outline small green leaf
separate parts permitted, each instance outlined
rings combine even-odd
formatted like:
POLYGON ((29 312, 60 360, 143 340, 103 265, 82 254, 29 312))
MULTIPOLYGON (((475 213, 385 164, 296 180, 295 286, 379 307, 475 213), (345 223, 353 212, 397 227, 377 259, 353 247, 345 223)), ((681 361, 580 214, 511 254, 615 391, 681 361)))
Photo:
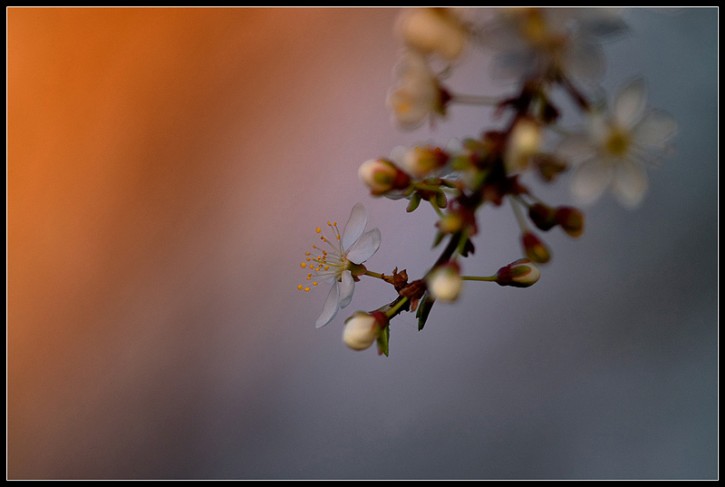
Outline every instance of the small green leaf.
POLYGON ((416 209, 417 209, 421 201, 421 197, 418 193, 414 193, 410 198, 409 204, 408 205, 406 209, 407 212, 412 212, 416 209))
POLYGON ((443 209, 447 207, 448 203, 446 195, 441 191, 436 194, 435 201, 436 205, 440 208, 443 209))
POLYGON ((418 330, 421 331, 424 327, 434 303, 434 299, 426 291, 420 301, 417 309, 416 316, 418 319, 418 330))
POLYGON ((378 355, 382 355, 389 356, 389 326, 385 326, 377 339, 377 343, 378 355))
POLYGON ((432 248, 434 248, 438 246, 442 241, 446 235, 445 233, 438 231, 436 234, 432 248))

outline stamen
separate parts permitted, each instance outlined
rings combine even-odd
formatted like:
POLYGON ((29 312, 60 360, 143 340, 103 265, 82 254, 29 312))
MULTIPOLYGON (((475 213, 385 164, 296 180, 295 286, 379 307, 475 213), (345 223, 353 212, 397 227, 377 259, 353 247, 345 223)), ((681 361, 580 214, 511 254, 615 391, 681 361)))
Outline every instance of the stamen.
POLYGON ((305 262, 301 262, 300 265, 301 268, 305 268, 307 267, 307 263, 305 262))

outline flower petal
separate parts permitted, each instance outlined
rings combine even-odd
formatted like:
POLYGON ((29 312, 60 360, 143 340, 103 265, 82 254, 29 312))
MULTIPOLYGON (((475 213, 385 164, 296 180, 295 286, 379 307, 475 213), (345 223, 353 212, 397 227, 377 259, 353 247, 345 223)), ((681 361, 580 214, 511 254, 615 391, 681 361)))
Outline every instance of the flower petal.
POLYGON ((555 153, 562 158, 564 162, 574 165, 577 165, 593 156, 595 152, 595 148, 590 139, 586 134, 572 134, 565 137, 560 143, 555 153))
POLYGON ((610 183, 612 178, 612 166, 610 162, 604 159, 598 158, 594 158, 586 161, 581 164, 576 171, 573 176, 571 189, 574 197, 582 204, 588 204, 592 203, 598 199, 610 183))
POLYGON ((353 207, 349 218, 345 226, 342 237, 342 245, 344 250, 349 249, 352 244, 356 242, 363 232, 367 222, 367 213, 364 207, 361 203, 357 203, 353 207))
POLYGON ((624 160, 619 162, 615 168, 612 189, 613 193, 619 202, 624 206, 628 208, 634 208, 640 204, 648 188, 648 182, 645 170, 641 165, 629 160, 624 160))
POLYGON ((616 122, 623 127, 630 128, 640 121, 643 115, 646 103, 646 86, 643 78, 636 78, 623 88, 619 93, 615 100, 613 114, 616 122))
POLYGON ((571 46, 567 53, 566 62, 566 66, 570 73, 575 79, 595 82, 600 80, 604 74, 606 65, 604 53, 602 49, 599 45, 580 38, 574 38, 571 42, 571 46))
POLYGON ((362 235, 354 244, 347 253, 348 260, 356 264, 361 264, 371 257, 379 248, 381 241, 381 233, 376 227, 362 235))
POLYGON ((328 324, 332 320, 339 310, 339 291, 337 282, 334 282, 324 304, 322 312, 315 324, 316 328, 320 328, 328 324))
POLYGON ((677 123, 671 116, 661 111, 651 110, 634 129, 634 136, 636 143, 661 150, 665 148, 670 139, 674 136, 677 131, 677 123))
POLYGON ((339 291, 339 304, 340 308, 344 308, 349 305, 352 299, 353 295, 355 282, 350 271, 349 270, 342 272, 341 281, 337 284, 339 291))

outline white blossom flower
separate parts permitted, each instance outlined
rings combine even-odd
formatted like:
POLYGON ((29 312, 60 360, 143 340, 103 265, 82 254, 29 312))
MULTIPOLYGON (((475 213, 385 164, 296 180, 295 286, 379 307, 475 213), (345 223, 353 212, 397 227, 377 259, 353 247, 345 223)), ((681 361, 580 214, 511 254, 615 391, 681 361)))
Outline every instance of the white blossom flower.
POLYGON ((354 314, 346 321, 343 333, 343 341, 349 348, 359 351, 369 348, 376 340, 381 330, 374 315, 360 311, 354 314))
POLYGON ((413 129, 419 127, 429 118, 445 115, 445 106, 449 96, 442 88, 437 78, 428 65, 425 58, 422 54, 412 51, 406 51, 396 68, 397 83, 389 93, 387 99, 387 103, 393 114, 396 123, 403 129, 413 129))
POLYGON ((468 40, 469 33, 456 10, 444 8, 415 8, 403 10, 398 20, 397 29, 407 46, 423 54, 435 54, 447 61, 452 61, 460 57, 463 52, 468 40))
MULTIPOLYGON (((353 208, 341 235, 336 222, 326 222, 333 234, 333 238, 329 239, 323 235, 318 236, 327 247, 313 246, 313 252, 307 252, 305 261, 299 265, 304 269, 310 269, 307 278, 315 288, 321 282, 332 282, 332 287, 324 304, 322 312, 316 322, 318 328, 326 325, 332 320, 340 309, 349 305, 352 299, 356 277, 355 271, 365 271, 361 264, 369 259, 379 248, 381 241, 381 233, 377 228, 364 232, 367 221, 367 213, 363 205, 358 203, 353 208)), ((308 292, 312 288, 299 284, 298 289, 308 292)), ((321 234, 323 229, 316 227, 316 233, 321 234)))
POLYGON ((571 8, 508 8, 495 11, 494 18, 480 30, 483 43, 498 52, 494 62, 494 70, 499 77, 504 79, 517 78, 536 72, 556 72, 585 81, 597 81, 604 73, 605 61, 600 42, 602 38, 611 37, 626 31, 626 26, 616 9, 597 8, 593 9, 571 8))
POLYGON ((588 133, 570 135, 561 142, 558 152, 564 159, 578 166, 572 178, 572 193, 581 204, 589 204, 598 199, 608 187, 619 202, 626 207, 633 208, 639 204, 645 195, 648 185, 645 165, 656 161, 657 156, 666 149, 677 128, 676 121, 662 111, 646 110, 646 88, 643 80, 639 78, 631 82, 620 91, 616 97, 610 113, 596 113, 591 116, 588 133))

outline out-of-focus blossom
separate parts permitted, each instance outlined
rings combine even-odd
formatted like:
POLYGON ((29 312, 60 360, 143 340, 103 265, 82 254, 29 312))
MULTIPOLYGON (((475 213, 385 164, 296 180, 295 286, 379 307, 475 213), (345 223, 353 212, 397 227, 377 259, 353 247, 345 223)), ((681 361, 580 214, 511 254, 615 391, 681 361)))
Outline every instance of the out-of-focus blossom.
POLYGON ((433 174, 444 167, 448 160, 448 156, 445 151, 438 147, 426 146, 415 146, 408 149, 402 154, 401 163, 402 168, 411 175, 417 178, 424 178, 433 174))
POLYGON ((620 34, 626 30, 626 26, 616 9, 538 8, 508 8, 496 10, 493 18, 482 27, 480 37, 485 45, 497 51, 494 70, 498 76, 505 79, 516 78, 533 74, 563 75, 585 81, 596 81, 604 74, 605 60, 600 44, 602 39, 620 34))
POLYGON ((580 203, 587 204, 595 202, 608 187, 624 207, 635 208, 642 200, 648 187, 645 165, 654 162, 667 147, 677 129, 676 121, 662 111, 646 110, 646 88, 643 80, 639 78, 626 85, 617 95, 609 113, 595 112, 590 118, 588 133, 570 135, 561 142, 558 152, 562 158, 577 166, 572 181, 572 193, 580 203))
POLYGON ((445 115, 449 95, 441 86, 437 78, 428 65, 425 58, 422 54, 412 51, 406 51, 396 69, 397 82, 388 95, 387 102, 397 124, 404 129, 414 129, 423 124, 426 120, 445 115))
POLYGON ((447 61, 453 61, 460 57, 464 50, 468 41, 469 33, 456 10, 444 8, 416 8, 403 10, 398 20, 397 29, 407 47, 423 54, 435 54, 447 61))
POLYGON ((427 276, 426 281, 429 292, 434 299, 446 302, 450 302, 455 301, 458 297, 462 288, 463 283, 458 264, 452 263, 441 265, 436 268, 427 276))
MULTIPOLYGON (((318 282, 332 282, 332 287, 324 304, 322 312, 315 324, 318 328, 326 325, 333 319, 339 310, 350 304, 353 295, 355 282, 354 272, 363 269, 360 265, 376 253, 381 243, 381 234, 377 228, 364 232, 367 221, 367 213, 363 205, 358 203, 353 208, 342 234, 338 230, 337 222, 328 222, 328 227, 333 231, 333 238, 329 239, 323 235, 319 237, 325 248, 314 245, 313 252, 307 252, 305 261, 299 265, 304 269, 310 269, 306 279, 311 282, 313 286, 317 286, 318 282)), ((309 286, 298 285, 298 289, 306 291, 311 290, 309 286)), ((321 234, 321 227, 316 227, 316 233, 321 234)))

